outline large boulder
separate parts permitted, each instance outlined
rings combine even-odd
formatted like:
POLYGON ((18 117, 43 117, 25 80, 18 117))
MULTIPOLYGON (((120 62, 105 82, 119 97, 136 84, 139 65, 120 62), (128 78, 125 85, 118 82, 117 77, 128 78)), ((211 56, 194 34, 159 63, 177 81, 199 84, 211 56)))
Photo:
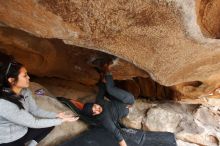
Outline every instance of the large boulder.
MULTIPOLYGON (((32 0, 28 1, 22 0, 3 1, 0 5, 0 21, 2 27, 12 27, 29 33, 35 36, 43 38, 54 38, 62 40, 67 44, 93 49, 108 53, 119 57, 135 65, 148 72, 154 80, 163 85, 174 85, 179 83, 198 80, 202 81, 213 75, 219 74, 220 62, 219 64, 220 46, 219 40, 213 39, 213 36, 219 37, 219 4, 218 0, 207 2, 204 0, 198 0, 194 1, 190 0, 164 0, 156 1, 152 0, 144 1, 137 0, 133 1, 114 1, 102 0, 98 2, 94 1, 86 1, 76 0, 70 1, 48 0, 32 0), (205 29, 209 34, 212 38, 206 37, 205 29)), ((5 43, 4 36, 1 36, 1 45, 7 48, 16 48, 18 42, 5 43)), ((29 40, 24 40, 25 47, 30 49, 29 40)), ((68 68, 69 65, 62 64, 68 68)), ((56 61, 49 62, 55 63, 56 61)), ((47 51, 53 54, 51 51, 47 51)))
MULTIPOLYGON (((55 127, 48 135, 48 136, 41 141, 39 145, 44 146, 54 146, 58 145, 67 140, 70 139, 75 136, 88 129, 87 125, 81 121, 79 119, 78 121, 70 123, 64 123, 60 125, 55 127)), ((42 86, 40 84, 32 82, 31 85, 30 89, 32 90, 32 94, 34 98, 36 101, 37 105, 43 109, 54 112, 58 113, 61 112, 67 112, 71 113, 71 111, 65 106, 55 99, 56 98, 51 97, 52 95, 49 91, 42 86), (45 93, 44 95, 39 95, 35 94, 35 91, 40 89, 42 89, 46 92, 45 93)))
POLYGON ((145 100, 137 100, 135 104, 130 111, 129 115, 121 121, 128 127, 146 130, 153 131, 165 131, 175 133, 176 137, 180 144, 178 145, 183 145, 189 143, 189 145, 194 145, 198 144, 199 145, 218 146, 220 138, 219 135, 220 131, 219 130, 219 124, 220 114, 218 106, 207 106, 180 104, 171 102, 157 103, 159 102, 152 103, 145 100))

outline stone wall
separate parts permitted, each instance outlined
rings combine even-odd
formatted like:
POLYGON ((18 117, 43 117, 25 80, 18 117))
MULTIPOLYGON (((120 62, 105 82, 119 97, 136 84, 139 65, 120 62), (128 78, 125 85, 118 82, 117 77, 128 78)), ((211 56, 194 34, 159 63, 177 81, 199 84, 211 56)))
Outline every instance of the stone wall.
MULTIPOLYGON (((109 1, 105 0, 97 1, 84 1, 78 0, 68 1, 50 0, 28 1, 22 0, 18 1, 14 0, 5 1, 0 4, 0 17, 1 27, 12 28, 18 29, 40 38, 51 38, 59 39, 68 44, 101 51, 116 56, 131 63, 147 72, 152 79, 163 85, 169 86, 191 81, 203 81, 210 77, 219 74, 220 65, 218 60, 220 53, 220 45, 218 39, 212 39, 219 37, 219 4, 218 0, 211 1, 201 0, 194 1, 190 0, 150 0, 144 1, 136 0, 132 1, 116 0, 109 1)), ((9 44, 4 35, 0 37, 1 46, 7 49, 10 47, 14 50, 20 42, 12 41, 9 44)), ((21 43, 27 47, 19 47, 25 50, 30 49, 28 39, 21 43)), ((47 48, 48 53, 53 56, 54 54, 50 47, 47 48)), ((51 60, 50 63, 57 62, 51 60)), ((9 37, 14 36, 11 33, 9 37)))

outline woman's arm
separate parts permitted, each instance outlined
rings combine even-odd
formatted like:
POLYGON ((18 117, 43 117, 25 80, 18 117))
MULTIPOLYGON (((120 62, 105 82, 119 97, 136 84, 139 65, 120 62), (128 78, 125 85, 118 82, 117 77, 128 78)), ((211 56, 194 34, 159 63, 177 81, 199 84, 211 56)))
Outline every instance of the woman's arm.
POLYGON ((27 101, 29 105, 29 112, 35 116, 37 117, 46 118, 55 118, 57 117, 57 113, 51 112, 44 110, 37 106, 36 102, 35 101, 32 96, 32 92, 28 89, 25 90, 27 90, 25 94, 27 97, 25 100, 27 100, 27 101))
POLYGON ((11 102, 5 100, 1 100, 0 105, 0 111, 1 109, 0 116, 1 116, 6 119, 10 121, 19 125, 20 125, 32 128, 43 128, 59 125, 64 121, 61 119, 40 119, 35 117, 27 111, 22 109, 19 109, 16 104, 10 103, 11 102))

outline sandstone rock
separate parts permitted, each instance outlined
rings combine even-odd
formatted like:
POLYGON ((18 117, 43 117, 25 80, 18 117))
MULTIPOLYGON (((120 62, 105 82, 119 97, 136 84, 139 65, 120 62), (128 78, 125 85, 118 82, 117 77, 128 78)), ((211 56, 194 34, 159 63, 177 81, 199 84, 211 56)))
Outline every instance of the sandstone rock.
POLYGON ((137 83, 133 80, 121 80, 123 81, 118 80, 117 82, 116 80, 116 86, 129 92, 134 95, 135 98, 138 98, 140 95, 140 88, 137 83))
POLYGON ((181 0, 139 1, 139 0, 127 2, 127 1, 111 1, 102 0, 98 2, 94 1, 80 1, 76 0, 72 1, 44 0, 37 1, 33 0, 27 2, 23 0, 19 1, 13 0, 5 1, 0 5, 0 20, 3 25, 19 29, 39 37, 48 38, 55 38, 60 39, 69 44, 97 50, 117 56, 147 71, 154 80, 163 85, 174 85, 179 83, 198 80, 202 81, 213 75, 219 74, 219 70, 220 64, 218 60, 220 54, 219 49, 220 45, 218 40, 207 38, 201 33, 201 28, 206 28, 211 36, 218 36, 219 32, 218 9, 219 2, 216 0, 211 2, 201 1, 181 0), (216 20, 214 23, 212 20, 216 20))
POLYGON ((195 116, 195 120, 198 125, 204 129, 205 141, 209 142, 213 145, 218 144, 220 140, 220 109, 218 105, 218 107, 214 106, 201 106, 196 112, 194 116, 195 116))
POLYGON ((127 127, 138 129, 143 129, 143 119, 145 116, 147 110, 153 106, 153 105, 149 103, 150 104, 146 103, 146 100, 140 100, 140 99, 136 101, 132 108, 129 109, 129 115, 126 117, 122 119, 122 123, 127 127))
MULTIPOLYGON (((36 76, 41 77, 47 76, 48 77, 55 77, 76 82, 82 83, 86 85, 93 85, 98 82, 99 78, 99 74, 93 69, 91 65, 91 61, 95 59, 100 57, 105 58, 111 56, 102 52, 84 48, 64 44, 61 40, 55 39, 45 39, 36 37, 22 31, 14 29, 8 28, 4 28, 0 27, 0 52, 10 55, 13 55, 15 58, 17 60, 25 65, 30 73, 36 76)), ((112 71, 115 79, 130 79, 136 76, 141 76, 146 77, 147 73, 131 64, 123 60, 119 59, 118 60, 112 71), (129 72, 126 71, 129 70, 129 72)))
POLYGON ((156 91, 156 82, 149 78, 136 78, 136 80, 140 87, 141 91, 140 95, 144 97, 156 97, 157 92, 156 91))
POLYGON ((182 132, 184 133, 179 133, 175 136, 178 138, 184 141, 201 145, 214 146, 218 146, 218 140, 214 136, 206 134, 193 134, 182 132))
POLYGON ((200 145, 217 146, 219 145, 219 107, 217 106, 210 107, 208 106, 192 105, 173 103, 172 102, 158 103, 147 102, 146 100, 136 100, 135 106, 132 109, 127 117, 123 119, 123 123, 128 126, 134 128, 140 128, 144 130, 155 131, 166 131, 175 133, 177 141, 181 141, 177 143, 181 145, 187 144, 186 146, 196 145, 200 145))
POLYGON ((220 14, 219 16, 220 12, 219 6, 220 8, 220 2, 218 0, 208 1, 202 0, 198 0, 197 3, 197 10, 198 20, 201 27, 201 29, 205 35, 206 35, 213 38, 220 38, 220 20, 219 22, 220 14))
POLYGON ((140 88, 140 96, 148 99, 155 100, 169 100, 174 98, 175 97, 174 94, 175 91, 171 90, 173 89, 159 84, 150 78, 136 77, 135 80, 139 86, 140 88))
POLYGON ((177 146, 199 146, 199 145, 186 142, 179 140, 177 140, 177 146))
POLYGON ((215 77, 213 78, 208 79, 204 82, 196 81, 192 82, 188 82, 179 84, 171 87, 171 90, 172 88, 174 95, 172 96, 179 100, 179 102, 183 103, 194 104, 201 104, 211 106, 220 106, 219 93, 218 89, 220 87, 218 79, 220 77, 215 77))
MULTIPOLYGON (((45 138, 39 143, 39 145, 44 146, 54 146, 58 145, 63 142, 73 137, 86 130, 87 129, 87 125, 79 120, 80 121, 78 121, 71 123, 64 123, 58 126, 56 126, 54 130, 45 138)), ((29 88, 33 91, 31 92, 35 93, 33 92, 37 90, 35 89, 43 89, 46 91, 44 96, 40 96, 33 94, 33 96, 35 99, 37 104, 42 108, 49 111, 57 112, 57 113, 65 111, 67 112, 71 112, 68 108, 55 99, 45 95, 49 94, 45 88, 40 85, 35 83, 31 83, 31 87, 29 88)))
MULTIPOLYGON (((148 128, 151 131, 166 131, 170 132, 175 133, 178 126, 182 118, 181 114, 176 113, 173 109, 173 111, 165 109, 159 107, 155 107, 148 110, 147 115, 144 120, 144 126, 148 128)), ((167 108, 169 108, 168 106, 167 108)))
POLYGON ((51 92, 52 96, 59 97, 64 97, 70 99, 74 99, 82 101, 94 100, 96 96, 97 91, 96 87, 92 86, 86 86, 79 83, 75 83, 72 81, 68 81, 56 78, 33 78, 31 80, 40 84, 41 85, 42 85, 51 92))

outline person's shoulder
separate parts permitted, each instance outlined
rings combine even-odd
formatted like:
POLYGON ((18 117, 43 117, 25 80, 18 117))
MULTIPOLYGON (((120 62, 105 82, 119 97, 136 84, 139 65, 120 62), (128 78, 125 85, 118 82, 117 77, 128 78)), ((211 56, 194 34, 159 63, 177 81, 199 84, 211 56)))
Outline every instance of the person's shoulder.
POLYGON ((21 95, 23 95, 24 97, 28 96, 31 96, 32 95, 32 91, 28 88, 24 88, 23 90, 22 88, 21 95))
POLYGON ((12 107, 16 105, 11 102, 5 99, 1 98, 0 101, 0 109, 3 108, 12 107))
POLYGON ((0 98, 0 104, 4 104, 10 102, 6 100, 7 99, 0 98))

